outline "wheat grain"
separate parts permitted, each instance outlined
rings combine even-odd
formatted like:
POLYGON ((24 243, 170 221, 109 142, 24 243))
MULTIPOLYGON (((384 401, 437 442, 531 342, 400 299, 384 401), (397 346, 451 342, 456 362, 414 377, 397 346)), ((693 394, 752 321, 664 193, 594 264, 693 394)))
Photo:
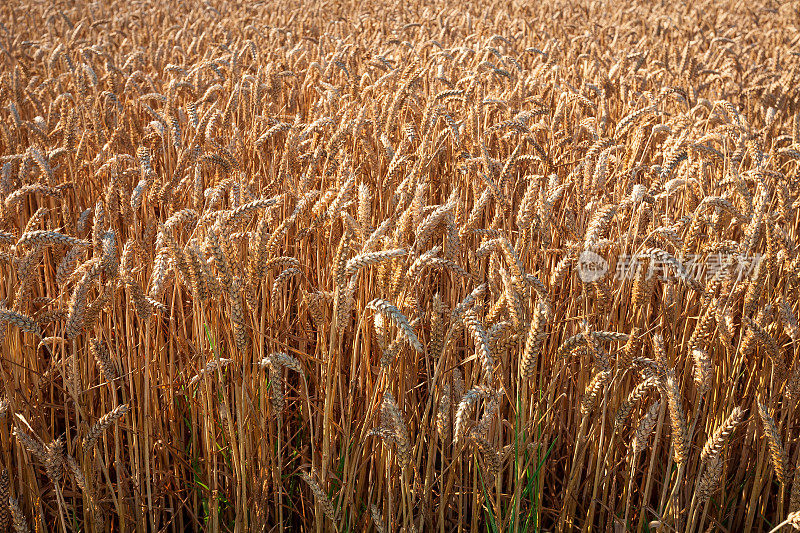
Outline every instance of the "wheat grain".
POLYGON ((15 498, 9 496, 8 505, 12 519, 12 523, 15 533, 28 533, 30 530, 27 521, 24 516, 23 512, 15 498))
POLYGON ((312 476, 312 475, 306 472, 302 472, 301 475, 303 479, 309 486, 313 494, 315 499, 322 509, 324 514, 335 524, 337 523, 336 513, 332 503, 327 495, 312 476))
POLYGON ((762 420, 768 443, 770 455, 776 476, 779 481, 784 484, 789 482, 787 473, 788 463, 788 457, 785 448, 783 447, 779 432, 773 419, 770 415, 765 405, 758 401, 758 407, 759 415, 762 420))
POLYGON ((12 517, 8 504, 10 496, 9 488, 10 482, 7 469, 3 468, 0 472, 0 529, 7 532, 12 523, 12 517))
POLYGON ((732 433, 739 424, 741 424, 744 418, 745 412, 742 408, 737 406, 733 410, 724 422, 708 439, 701 452, 700 458, 702 462, 712 461, 719 457, 727 444, 732 433))
POLYGON ((633 443, 633 449, 635 453, 639 453, 645 449, 647 445, 647 441, 655 426, 658 420, 660 406, 660 402, 655 402, 650 407, 645 415, 640 420, 637 426, 633 443))
POLYGON ((82 441, 83 451, 88 452, 93 448, 97 441, 102 435, 106 429, 113 425, 123 417, 129 410, 128 404, 122 404, 100 418, 90 429, 82 441))
POLYGON ((423 352, 424 349, 413 328, 410 324, 406 316, 398 309, 387 301, 379 299, 375 299, 367 304, 367 308, 376 310, 395 324, 403 334, 409 344, 418 352, 423 352))

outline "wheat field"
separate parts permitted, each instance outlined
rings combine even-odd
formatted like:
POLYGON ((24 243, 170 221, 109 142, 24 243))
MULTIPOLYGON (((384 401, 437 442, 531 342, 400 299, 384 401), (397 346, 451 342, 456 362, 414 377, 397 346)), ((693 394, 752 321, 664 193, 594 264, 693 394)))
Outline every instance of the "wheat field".
POLYGON ((800 209, 800 5, 796 2, 564 2, 325 2, 11 1, 0 12, 0 531, 306 531, 321 532, 759 531, 800 529, 799 361, 800 209))

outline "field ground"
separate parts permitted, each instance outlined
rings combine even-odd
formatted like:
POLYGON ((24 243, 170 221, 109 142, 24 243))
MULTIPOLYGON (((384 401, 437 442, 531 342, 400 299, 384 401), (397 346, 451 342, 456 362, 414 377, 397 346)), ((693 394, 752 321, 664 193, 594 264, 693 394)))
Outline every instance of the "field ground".
POLYGON ((800 382, 798 167, 800 163, 800 4, 794 1, 408 2, 327 0, 323 2, 12 1, 0 8, 0 531, 313 531, 317 532, 768 531, 800 509, 800 430, 796 422, 800 382))

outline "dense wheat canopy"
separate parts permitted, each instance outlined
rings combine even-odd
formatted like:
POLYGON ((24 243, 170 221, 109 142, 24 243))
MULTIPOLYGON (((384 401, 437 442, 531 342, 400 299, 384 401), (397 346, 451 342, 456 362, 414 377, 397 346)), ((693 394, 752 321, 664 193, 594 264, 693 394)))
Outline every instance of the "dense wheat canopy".
POLYGON ((800 3, 756 2, 637 2, 410 2, 111 2, 5 2, 0 12, 0 531, 503 531, 767 531, 800 509, 800 451, 796 412, 800 389, 798 166, 800 162, 800 3))

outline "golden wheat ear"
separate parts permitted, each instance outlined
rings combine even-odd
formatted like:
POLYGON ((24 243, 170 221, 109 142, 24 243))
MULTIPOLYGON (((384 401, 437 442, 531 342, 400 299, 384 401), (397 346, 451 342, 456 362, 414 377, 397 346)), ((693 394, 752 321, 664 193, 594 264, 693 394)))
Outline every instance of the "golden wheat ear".
POLYGON ((789 483, 788 471, 788 455, 782 443, 779 430, 767 407, 762 402, 757 402, 759 415, 763 423, 763 427, 766 435, 770 456, 776 477, 781 484, 789 483))
POLYGON ((338 524, 338 521, 335 509, 331 500, 316 480, 316 472, 312 470, 310 474, 307 472, 302 472, 301 477, 307 484, 311 490, 315 500, 322 510, 326 517, 330 519, 334 524, 338 524))
POLYGON ((28 533, 30 530, 26 519, 17 499, 10 497, 8 499, 8 507, 11 513, 13 529, 15 533, 28 533))

